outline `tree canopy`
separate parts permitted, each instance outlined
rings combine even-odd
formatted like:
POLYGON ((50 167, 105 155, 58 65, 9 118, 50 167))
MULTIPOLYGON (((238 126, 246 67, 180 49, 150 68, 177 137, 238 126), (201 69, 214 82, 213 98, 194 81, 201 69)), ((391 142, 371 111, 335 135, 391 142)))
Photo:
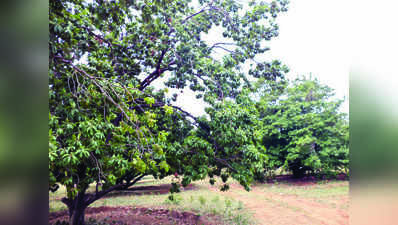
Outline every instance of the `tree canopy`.
POLYGON ((257 92, 261 99, 257 102, 257 106, 263 125, 264 136, 262 143, 267 150, 267 154, 269 160, 265 166, 266 170, 273 172, 276 168, 283 167, 285 170, 292 171, 296 177, 302 177, 308 170, 317 174, 332 175, 348 169, 348 121, 345 113, 340 112, 339 108, 343 101, 335 98, 333 90, 329 87, 320 83, 319 80, 303 76, 294 80, 288 85, 281 83, 276 84, 271 82, 265 85, 261 85, 257 92))
MULTIPOLYGON (((111 191, 129 188, 146 174, 161 178, 171 174, 181 175, 183 185, 206 176, 221 176, 224 182, 231 176, 248 189, 254 173, 261 167, 265 158, 265 150, 260 143, 263 137, 257 130, 259 126, 255 107, 247 104, 248 100, 241 92, 251 86, 249 77, 273 80, 283 76, 288 69, 278 61, 259 61, 254 56, 268 52, 267 41, 278 35, 278 27, 274 20, 280 13, 287 10, 287 1, 277 0, 271 2, 251 1, 246 6, 234 0, 201 0, 197 2, 166 0, 144 0, 138 1, 118 0, 50 0, 49 24, 49 150, 50 190, 56 190, 58 184, 66 186, 67 196, 61 200, 69 207, 70 224, 84 224, 84 208, 111 191), (182 90, 186 87, 197 93, 197 98, 209 103, 208 117, 195 118, 187 111, 173 104, 179 94, 169 95, 170 88, 182 90), (221 30, 224 40, 209 44, 203 37, 213 29, 221 30), (152 84, 161 78, 165 87, 155 89, 152 84), (97 187, 95 193, 87 193, 88 186, 94 183, 97 187), (246 74, 242 69, 242 65, 251 63, 250 71, 246 74), (221 59, 213 52, 217 49, 223 51, 221 59)), ((229 189, 224 185, 223 190, 229 189)))

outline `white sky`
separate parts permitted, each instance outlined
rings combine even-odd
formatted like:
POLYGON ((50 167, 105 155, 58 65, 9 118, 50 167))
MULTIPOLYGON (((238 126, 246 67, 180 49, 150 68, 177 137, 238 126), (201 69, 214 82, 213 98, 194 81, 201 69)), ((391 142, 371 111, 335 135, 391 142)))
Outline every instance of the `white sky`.
MULTIPOLYGON (((352 93, 361 93, 362 98, 360 103, 374 104, 374 98, 379 105, 369 105, 373 110, 377 110, 387 116, 391 116, 385 120, 391 122, 390 119, 398 120, 398 103, 397 99, 398 93, 398 80, 397 71, 398 49, 398 31, 397 27, 398 15, 397 11, 398 5, 398 1, 380 0, 376 2, 369 0, 357 0, 350 2, 349 8, 353 9, 359 5, 362 7, 358 10, 350 22, 350 27, 354 28, 350 36, 352 58, 351 63, 352 81, 363 90, 352 89, 352 93), (368 102, 368 98, 373 99, 368 102)), ((355 102, 356 107, 359 102, 355 102)))
MULTIPOLYGON (((345 2, 342 0, 326 1, 314 0, 292 0, 289 5, 289 10, 280 16, 277 21, 280 29, 279 37, 272 40, 268 45, 272 49, 266 53, 266 59, 279 59, 285 64, 289 66, 290 70, 287 77, 292 78, 298 75, 307 75, 311 73, 313 77, 317 77, 321 82, 335 89, 336 97, 340 99, 346 96, 346 100, 342 106, 341 111, 348 113, 349 109, 348 99, 349 89, 349 72, 350 58, 348 52, 347 30, 349 26, 345 24, 347 14, 343 12, 345 2)), ((194 98, 194 94, 188 90, 184 90, 184 94, 178 97, 177 104, 197 117, 203 113, 204 106, 202 102, 194 98)), ((222 32, 213 32, 205 37, 211 44, 215 40, 220 41, 220 37, 216 37, 222 32)))
POLYGON ((298 75, 307 74, 311 73, 313 77, 317 77, 321 82, 335 89, 336 97, 341 99, 346 95, 346 100, 342 106, 341 111, 348 113, 349 75, 350 57, 347 36, 348 27, 344 9, 344 1, 340 0, 329 1, 311 0, 292 0, 289 5, 289 10, 278 19, 280 31, 279 36, 270 43, 270 55, 280 60, 289 66, 290 70, 288 77, 293 78, 298 75))
MULTIPOLYGON (((317 77, 321 82, 335 89, 336 97, 340 99, 346 97, 346 100, 342 106, 341 111, 349 113, 349 75, 350 63, 349 46, 348 29, 350 25, 347 23, 349 16, 348 11, 354 8, 348 7, 346 1, 342 0, 325 1, 315 0, 291 0, 288 11, 282 14, 278 18, 277 22, 279 26, 279 36, 266 44, 272 49, 265 54, 266 59, 279 59, 291 69, 287 76, 292 79, 298 75, 307 75, 311 73, 313 77, 317 77)), ((176 104, 196 116, 204 115, 204 102, 196 99, 193 92, 186 88, 183 95, 179 95, 176 104)), ((210 43, 222 41, 223 38, 219 29, 215 29, 204 37, 210 43)), ((166 77, 153 83, 154 87, 163 87, 162 82, 166 81, 166 77)))

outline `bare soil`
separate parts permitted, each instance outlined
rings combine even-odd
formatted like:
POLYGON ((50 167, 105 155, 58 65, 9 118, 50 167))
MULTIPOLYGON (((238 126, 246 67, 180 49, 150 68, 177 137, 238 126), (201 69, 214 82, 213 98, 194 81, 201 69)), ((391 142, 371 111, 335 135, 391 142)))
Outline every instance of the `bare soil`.
MULTIPOLYGON (((245 208, 252 212, 256 220, 259 224, 274 225, 332 225, 347 225, 349 222, 349 217, 348 210, 343 207, 349 204, 349 196, 347 195, 335 197, 326 201, 321 201, 311 198, 290 194, 276 193, 263 188, 259 185, 253 185, 249 195, 240 185, 232 184, 230 187, 230 191, 222 192, 215 188, 211 189, 221 194, 243 202, 245 208)), ((291 184, 302 186, 309 186, 318 184, 310 178, 300 179, 294 179, 288 176, 284 176, 279 179, 280 182, 282 180, 292 182, 291 184)))
MULTIPOLYGON (((120 225, 124 224, 133 225, 184 225, 182 224, 203 225, 222 224, 222 222, 219 218, 212 216, 201 216, 191 212, 184 212, 172 211, 167 209, 157 208, 139 208, 126 206, 114 207, 103 207, 89 208, 86 209, 86 213, 85 220, 89 222, 91 220, 99 221, 108 224, 120 225)), ((66 211, 50 213, 49 218, 49 224, 56 224, 57 221, 68 221, 68 215, 66 211)))
MULTIPOLYGON (((255 219, 259 224, 274 225, 347 225, 349 220, 348 210, 344 208, 349 202, 349 195, 342 195, 321 201, 313 198, 290 194, 279 193, 262 188, 264 185, 258 184, 252 186, 252 190, 248 193, 239 184, 230 184, 230 191, 225 192, 221 192, 215 187, 210 187, 211 190, 239 201, 242 201, 246 209, 252 212, 255 219)), ((202 225, 217 225, 224 224, 221 218, 211 215, 198 215, 192 212, 186 212, 172 211, 168 209, 158 208, 149 208, 125 206, 113 207, 104 207, 88 208, 86 211, 86 221, 94 220, 104 222, 107 224, 156 225, 187 224, 194 225, 198 224, 202 225)), ((116 192, 106 197, 125 195, 167 194, 170 188, 169 184, 164 185, 148 186, 139 186, 123 192, 116 192)), ((290 176, 278 176, 267 183, 282 182, 285 186, 287 182, 291 185, 315 187, 317 180, 313 177, 308 177, 299 179, 295 179, 290 176)), ((58 221, 68 221, 68 215, 67 211, 49 213, 49 223, 54 224, 58 221)), ((190 185, 183 190, 192 190, 196 188, 194 185, 190 185)), ((345 176, 339 176, 337 180, 346 180, 345 176)), ((335 186, 340 184, 332 183, 327 185, 335 186)))
MULTIPOLYGON (((123 225, 121 224, 134 225, 181 225, 185 224, 196 225, 203 225, 224 224, 219 217, 211 215, 205 215, 201 216, 191 212, 185 212, 173 211, 161 208, 150 208, 125 206, 113 207, 104 206, 100 207, 90 207, 86 209, 85 216, 85 221, 90 224, 96 224, 100 222, 108 224, 123 225), (96 223, 89 223, 89 221, 94 219, 96 223)), ((106 195, 105 198, 112 197, 130 195, 168 194, 171 187, 170 183, 161 185, 143 186, 134 187, 124 191, 119 191, 106 195)), ((57 222, 68 221, 69 217, 67 211, 63 211, 59 212, 53 212, 49 214, 49 224, 52 225, 56 224, 57 222)), ((196 186, 191 184, 184 188, 180 187, 182 191, 186 191, 196 189, 196 186)))

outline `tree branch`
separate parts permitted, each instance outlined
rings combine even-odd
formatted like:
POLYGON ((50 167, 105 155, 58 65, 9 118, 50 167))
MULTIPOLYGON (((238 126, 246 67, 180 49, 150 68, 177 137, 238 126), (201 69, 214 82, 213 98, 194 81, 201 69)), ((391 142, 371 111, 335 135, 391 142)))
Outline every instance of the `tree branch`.
POLYGON ((191 114, 181 108, 177 106, 169 105, 169 106, 174 108, 178 110, 187 116, 193 119, 194 119, 195 122, 198 123, 197 120, 198 119, 191 114))
MULTIPOLYGON (((164 57, 168 49, 164 49, 161 53, 160 57, 159 57, 155 70, 141 82, 140 85, 139 89, 140 91, 144 90, 147 86, 161 75, 167 69, 161 69, 160 67, 164 57)), ((170 65, 169 63, 168 67, 170 65)))
POLYGON ((230 43, 222 42, 218 42, 214 44, 208 49, 211 50, 216 47, 220 45, 233 45, 237 46, 237 44, 235 43, 230 43))
POLYGON ((63 62, 67 63, 76 71, 92 80, 93 83, 100 89, 101 93, 105 95, 106 99, 116 106, 127 119, 130 120, 126 113, 119 104, 118 104, 114 101, 112 97, 110 97, 106 91, 105 91, 101 85, 100 86, 96 80, 96 77, 89 75, 88 73, 74 65, 73 64, 70 60, 67 60, 62 57, 58 56, 54 56, 59 59, 63 62))
POLYGON ((212 5, 214 1, 214 0, 212 1, 204 7, 199 11, 195 13, 192 14, 184 19, 181 23, 182 24, 183 24, 187 21, 193 17, 195 17, 195 16, 200 14, 207 10, 206 8, 210 6, 212 6, 212 5))
POLYGON ((212 46, 212 48, 220 48, 232 54, 237 54, 233 51, 218 45, 216 46, 212 46))
MULTIPOLYGON (((161 102, 155 102, 154 104, 150 105, 144 103, 144 101, 139 101, 139 99, 137 103, 141 103, 143 104, 138 104, 135 106, 130 108, 131 110, 139 108, 143 111, 143 108, 154 107, 162 107, 166 105, 165 103, 161 102)), ((197 126, 198 123, 197 118, 188 112, 177 106, 171 105, 169 104, 167 105, 179 111, 185 115, 186 116, 192 118, 195 122, 196 124, 193 125, 197 126)))
POLYGON ((107 189, 100 192, 98 192, 90 196, 87 200, 86 204, 89 205, 95 201, 101 198, 107 194, 115 190, 125 190, 135 184, 145 176, 148 174, 142 174, 134 179, 133 182, 124 184, 123 183, 115 185, 107 189))
POLYGON ((225 165, 230 169, 235 172, 239 172, 231 166, 228 162, 227 160, 215 157, 216 160, 221 163, 225 165))
POLYGON ((132 186, 140 180, 145 176, 147 175, 145 174, 142 175, 134 179, 135 180, 131 183, 127 183, 126 185, 126 189, 132 186))

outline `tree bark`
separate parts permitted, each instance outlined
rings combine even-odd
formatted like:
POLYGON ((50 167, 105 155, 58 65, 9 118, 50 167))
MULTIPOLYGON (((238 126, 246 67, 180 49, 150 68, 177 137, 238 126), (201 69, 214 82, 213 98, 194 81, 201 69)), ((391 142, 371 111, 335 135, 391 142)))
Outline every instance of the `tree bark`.
POLYGON ((79 207, 71 209, 70 208, 69 215, 69 224, 72 225, 83 225, 85 224, 84 220, 85 212, 86 207, 79 207))
POLYGON ((69 212, 69 224, 72 225, 83 225, 85 224, 84 220, 85 214, 85 209, 86 209, 88 205, 85 200, 86 200, 87 195, 86 197, 85 192, 81 192, 83 193, 78 193, 76 197, 73 199, 69 199, 65 198, 61 201, 66 204, 68 208, 69 212))
POLYGON ((69 225, 84 225, 85 211, 87 207, 95 201, 101 198, 110 192, 117 190, 121 190, 126 189, 133 185, 144 177, 147 174, 143 174, 136 177, 133 181, 126 184, 117 184, 112 187, 107 189, 100 192, 94 193, 96 194, 86 193, 88 186, 85 186, 82 191, 78 193, 76 197, 73 199, 66 198, 62 198, 61 201, 68 207, 69 213, 69 225))

